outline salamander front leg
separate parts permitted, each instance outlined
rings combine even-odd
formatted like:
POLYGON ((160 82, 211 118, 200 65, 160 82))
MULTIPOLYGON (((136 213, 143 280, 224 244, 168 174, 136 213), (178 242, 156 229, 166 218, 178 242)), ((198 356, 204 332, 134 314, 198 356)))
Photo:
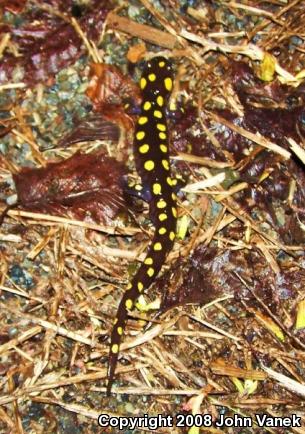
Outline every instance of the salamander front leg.
POLYGON ((126 195, 142 200, 148 203, 151 201, 152 197, 151 193, 148 187, 146 187, 138 183, 130 183, 125 187, 124 191, 126 195))

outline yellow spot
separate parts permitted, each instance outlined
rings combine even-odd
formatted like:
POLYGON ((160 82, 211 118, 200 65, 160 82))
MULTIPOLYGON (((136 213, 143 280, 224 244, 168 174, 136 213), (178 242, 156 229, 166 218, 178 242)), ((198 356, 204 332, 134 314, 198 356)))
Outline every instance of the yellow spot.
POLYGON ((148 101, 146 101, 143 106, 143 109, 146 111, 150 110, 151 106, 151 103, 148 101))
POLYGON ((151 266, 149 269, 148 267, 147 273, 149 277, 152 277, 154 274, 154 270, 151 266))
POLYGON ((165 170, 169 170, 169 164, 168 160, 162 160, 162 164, 165 170))
POLYGON ((161 213, 158 217, 160 221, 163 221, 167 219, 167 214, 163 213, 161 213))
POLYGON ((166 180, 168 185, 170 186, 174 185, 171 183, 173 182, 171 178, 172 177, 167 177, 166 180))
POLYGON ((143 291, 144 287, 142 282, 138 282, 137 287, 138 285, 138 289, 140 292, 143 291))
POLYGON ((146 86, 147 82, 145 78, 143 76, 140 80, 140 87, 142 91, 146 86))
POLYGON ((160 199, 157 203, 157 207, 160 209, 164 208, 166 207, 166 203, 164 199, 160 199))
POLYGON ((161 152, 166 153, 168 150, 167 146, 163 144, 160 144, 160 148, 161 152))
POLYGON ((144 166, 145 170, 150 171, 152 171, 154 169, 155 165, 155 163, 151 160, 147 160, 144 164, 144 166))
POLYGON ((119 348, 118 344, 114 344, 111 348, 111 352, 115 354, 117 354, 119 350, 119 348))
POLYGON ((176 201, 177 197, 175 193, 172 193, 171 196, 174 201, 176 201))
POLYGON ((164 61, 160 61, 159 63, 159 67, 162 68, 165 66, 165 62, 164 61))
POLYGON ((175 219, 176 217, 177 219, 177 211, 175 207, 172 207, 172 213, 175 219))
POLYGON ((162 117, 162 112, 158 110, 155 110, 154 113, 154 117, 161 119, 162 117))
POLYGON ((170 240, 173 241, 175 238, 175 234, 172 230, 169 235, 170 240))
POLYGON ((161 194, 161 188, 162 190, 161 184, 157 183, 154 183, 153 186, 153 192, 156 196, 157 195, 161 194))
POLYGON ((124 334, 123 333, 123 328, 122 327, 118 327, 117 329, 117 333, 120 335, 124 334))
POLYGON ((137 131, 136 138, 137 140, 141 140, 144 139, 145 135, 145 132, 143 131, 139 131, 138 133, 137 131))
POLYGON ((135 190, 137 191, 141 191, 143 189, 142 185, 138 184, 137 183, 134 187, 135 190))
POLYGON ((162 246, 160 242, 158 242, 154 244, 153 248, 155 251, 159 251, 162 250, 162 246))
POLYGON ((160 235, 164 235, 167 231, 165 227, 161 227, 158 231, 158 232, 160 235))
POLYGON ((113 322, 113 326, 114 325, 118 322, 118 318, 115 318, 113 322))
POLYGON ((138 124, 143 125, 148 122, 148 118, 145 116, 141 116, 138 121, 138 124))
POLYGON ((166 135, 164 132, 160 132, 159 134, 159 138, 162 140, 165 140, 167 136, 166 135))
POLYGON ((127 291, 128 290, 132 288, 132 284, 130 283, 128 283, 127 287, 127 291))
POLYGON ((172 87, 173 83, 171 78, 169 77, 168 77, 164 79, 164 84, 167 91, 171 91, 172 89, 172 87))
POLYGON ((125 305, 127 309, 131 309, 133 305, 133 303, 131 299, 127 299, 125 303, 125 305))
POLYGON ((148 77, 149 81, 154 82, 156 79, 156 75, 153 73, 149 74, 148 77))
POLYGON ((151 257, 147 257, 144 261, 145 264, 148 265, 152 265, 153 263, 153 259, 151 257))
POLYGON ((166 125, 158 123, 157 125, 157 129, 160 131, 165 132, 166 130, 166 125))
POLYGON ((145 144, 139 147, 139 152, 143 154, 147 153, 149 150, 149 145, 147 144, 145 144))
POLYGON ((164 104, 164 99, 160 94, 157 98, 157 103, 161 108, 164 104))
POLYGON ((172 182, 172 186, 176 186, 178 181, 176 180, 178 179, 173 179, 172 182))

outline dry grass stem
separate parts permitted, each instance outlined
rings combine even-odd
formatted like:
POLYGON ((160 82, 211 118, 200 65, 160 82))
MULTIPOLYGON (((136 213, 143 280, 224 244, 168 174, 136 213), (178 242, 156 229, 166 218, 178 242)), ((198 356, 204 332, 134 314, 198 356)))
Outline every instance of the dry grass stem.
MULTIPOLYGON (((213 4, 180 0, 120 2, 79 1, 65 8, 62 1, 45 2, 29 0, 16 2, 2 1, 0 48, 0 210, 6 209, 0 231, 0 431, 9 433, 74 431, 95 432, 99 413, 115 416, 191 413, 209 414, 214 422, 222 414, 252 417, 253 424, 248 433, 263 432, 276 434, 277 427, 257 427, 255 413, 278 417, 299 414, 305 424, 304 398, 305 346, 304 342, 305 308, 304 286, 305 207, 304 86, 305 75, 304 8, 301 1, 240 2, 233 0, 213 4), (148 203, 132 195, 126 181, 140 182, 132 140, 137 122, 152 126, 150 112, 139 120, 139 112, 146 95, 136 84, 144 62, 158 55, 167 57, 173 65, 174 80, 166 114, 172 177, 163 182, 174 186, 173 199, 177 199, 177 229, 173 244, 158 275, 153 261, 153 282, 148 291, 141 277, 137 288, 143 292, 128 316, 110 399, 106 393, 109 340, 120 299, 146 257, 160 214, 150 215, 148 203), (72 194, 61 191, 61 172, 49 172, 49 163, 61 162, 81 154, 71 180, 72 194), (97 155, 107 163, 94 179, 94 163, 85 167, 88 184, 79 192, 83 182, 77 166, 97 155), (90 63, 103 63, 101 77, 91 77, 90 63), (110 140, 98 136, 106 124, 110 140), (45 186, 39 173, 52 174, 45 186)), ((162 85, 157 68, 145 81, 162 85)), ((202 428, 205 433, 221 434, 222 430, 215 426, 202 428)), ((290 432, 305 434, 305 428, 289 427, 290 432)), ((144 181, 144 196, 154 193, 144 181)), ((159 177, 158 157, 152 173, 159 177)), ((168 231, 168 212, 161 232, 168 231)), ((199 434, 199 429, 188 427, 188 434, 199 434)), ((154 190, 165 188, 154 181, 154 190)), ((166 428, 158 427, 158 432, 166 434, 166 428)))

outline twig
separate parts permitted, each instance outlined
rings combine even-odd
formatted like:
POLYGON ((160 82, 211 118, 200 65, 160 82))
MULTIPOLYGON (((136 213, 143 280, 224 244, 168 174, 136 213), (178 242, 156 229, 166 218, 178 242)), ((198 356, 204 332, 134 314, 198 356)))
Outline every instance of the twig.
POLYGON ((119 30, 125 33, 127 33, 133 36, 138 37, 151 43, 165 48, 172 49, 176 46, 177 42, 177 38, 169 33, 159 30, 147 25, 137 23, 127 18, 119 16, 113 13, 109 13, 107 20, 108 26, 115 30, 119 30))

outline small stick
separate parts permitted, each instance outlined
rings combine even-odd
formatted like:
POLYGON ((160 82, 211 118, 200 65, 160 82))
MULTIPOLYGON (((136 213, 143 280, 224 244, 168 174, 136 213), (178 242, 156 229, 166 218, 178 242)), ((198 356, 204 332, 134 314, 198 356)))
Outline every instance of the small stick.
POLYGON ((170 49, 174 48, 178 41, 176 37, 166 32, 159 30, 147 25, 137 23, 127 18, 119 16, 113 13, 109 13, 107 18, 107 22, 110 27, 115 30, 119 30, 123 32, 142 39, 159 46, 170 49))

